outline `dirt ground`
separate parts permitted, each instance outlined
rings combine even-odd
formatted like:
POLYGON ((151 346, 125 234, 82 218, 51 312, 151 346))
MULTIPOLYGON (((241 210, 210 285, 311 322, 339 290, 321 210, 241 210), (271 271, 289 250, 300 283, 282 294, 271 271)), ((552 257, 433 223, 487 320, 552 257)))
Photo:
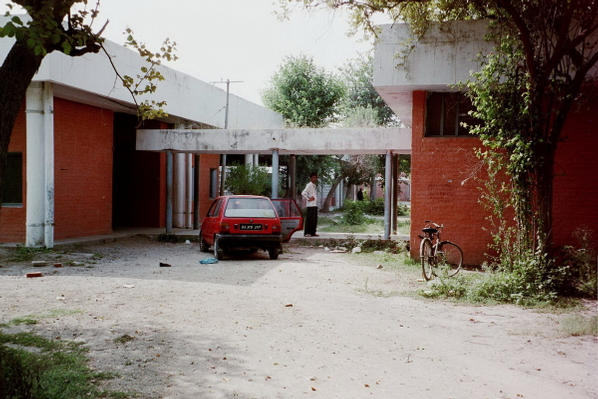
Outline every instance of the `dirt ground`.
MULTIPOLYGON (((569 337, 561 333, 560 323, 566 315, 508 306, 472 306, 427 300, 404 293, 425 286, 411 275, 377 268, 371 257, 333 253, 320 248, 290 247, 274 262, 264 253, 228 259, 207 266, 198 263, 210 254, 200 253, 197 245, 159 243, 143 237, 78 248, 67 255, 48 255, 55 262, 62 262, 64 267, 32 267, 30 261, 16 264, 0 260, 0 323, 30 315, 40 321, 34 326, 13 326, 4 331, 30 330, 56 339, 82 341, 89 348, 92 368, 115 373, 118 377, 106 383, 110 389, 137 393, 140 398, 507 398, 598 398, 598 342, 595 337, 569 337), (24 278, 25 272, 42 271, 43 278, 24 278), (169 263, 172 267, 159 267, 159 262, 169 263)), ((586 303, 586 313, 596 314, 596 302, 586 303)))

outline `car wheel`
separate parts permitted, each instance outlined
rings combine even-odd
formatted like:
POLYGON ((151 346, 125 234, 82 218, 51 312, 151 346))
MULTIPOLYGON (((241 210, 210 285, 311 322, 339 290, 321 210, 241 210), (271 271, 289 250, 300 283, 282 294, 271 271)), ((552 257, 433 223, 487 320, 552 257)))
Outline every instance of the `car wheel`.
POLYGON ((209 252, 209 246, 207 242, 203 239, 202 234, 200 229, 199 236, 199 243, 200 251, 203 252, 209 252))
POLYGON ((277 260, 280 253, 280 249, 278 248, 270 248, 269 250, 268 248, 269 258, 273 260, 277 260))
POLYGON ((223 259, 224 253, 223 249, 220 246, 219 239, 216 238, 214 241, 213 247, 214 257, 219 260, 223 259))

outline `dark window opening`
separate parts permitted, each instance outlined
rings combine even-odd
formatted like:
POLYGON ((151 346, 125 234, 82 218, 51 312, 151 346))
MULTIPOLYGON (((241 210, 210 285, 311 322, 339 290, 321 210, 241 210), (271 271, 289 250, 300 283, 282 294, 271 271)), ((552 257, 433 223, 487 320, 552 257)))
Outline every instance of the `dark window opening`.
POLYGON ((455 92, 429 92, 427 96, 426 107, 426 127, 425 136, 432 137, 440 137, 471 136, 469 129, 471 125, 476 123, 475 118, 468 115, 468 112, 473 109, 471 102, 463 93, 455 92), (463 123, 467 124, 466 128, 463 123))
POLYGON ((2 177, 2 205, 22 205, 23 199, 22 191, 23 187, 22 165, 23 159, 22 153, 8 153, 7 158, 7 164, 2 177))

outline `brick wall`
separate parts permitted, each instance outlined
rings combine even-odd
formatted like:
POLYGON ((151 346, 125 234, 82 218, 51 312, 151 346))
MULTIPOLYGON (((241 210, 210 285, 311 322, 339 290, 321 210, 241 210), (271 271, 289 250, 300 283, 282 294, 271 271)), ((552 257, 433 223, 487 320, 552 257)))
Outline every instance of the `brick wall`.
MULTIPOLYGON (((464 264, 481 264, 485 259, 484 255, 488 250, 489 234, 481 229, 488 223, 484 219, 487 213, 478 202, 479 194, 475 180, 469 178, 478 171, 479 163, 472 150, 481 144, 477 138, 452 138, 424 137, 425 106, 426 92, 416 90, 413 95, 411 202, 411 255, 418 256, 421 229, 426 219, 444 224, 443 238, 459 243, 464 252, 464 264)), ((595 111, 598 106, 598 100, 595 96, 584 100, 573 108, 564 129, 563 140, 558 146, 555 164, 553 219, 553 239, 556 245, 575 244, 572 234, 578 227, 593 229, 593 246, 598 249, 598 208, 595 203, 598 196, 598 186, 595 182, 598 171, 598 158, 595 154, 598 143, 598 117, 595 111)))
POLYGON ((111 233, 112 229, 112 218, 113 112, 107 110, 62 99, 54 98, 55 154, 55 239, 111 233))
POLYGON ((411 200, 411 252, 413 257, 418 257, 420 239, 416 236, 421 233, 425 220, 431 220, 444 226, 442 237, 455 242, 464 250, 464 264, 481 264, 489 236, 482 228, 485 224, 485 214, 477 202, 479 194, 476 183, 471 177, 479 168, 479 162, 474 155, 473 148, 479 144, 479 139, 466 137, 424 137, 426 92, 414 91, 413 96, 411 200))
MULTIPOLYGON (((555 159, 555 167, 553 207, 553 239, 557 245, 570 244, 576 244, 576 240, 572 237, 572 233, 579 227, 593 230, 593 240, 594 248, 598 250, 598 208, 597 204, 598 196, 598 157, 596 153, 598 146, 598 96, 585 96, 573 109, 564 127, 563 140, 559 145, 555 159)), ((594 86, 588 93, 596 93, 598 87, 594 86)))
POLYGON ((26 156, 25 152, 26 148, 26 119, 23 105, 19 113, 14 126, 9 145, 8 152, 19 152, 23 153, 22 181, 23 181, 22 189, 23 207, 0 207, 0 242, 24 242, 26 233, 25 225, 26 213, 25 215, 26 192, 26 156))

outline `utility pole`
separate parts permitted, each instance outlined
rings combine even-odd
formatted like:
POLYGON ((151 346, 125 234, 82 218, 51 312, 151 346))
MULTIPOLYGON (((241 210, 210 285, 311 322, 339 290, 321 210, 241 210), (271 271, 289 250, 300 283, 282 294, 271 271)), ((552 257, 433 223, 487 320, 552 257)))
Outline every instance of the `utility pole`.
MULTIPOLYGON (((230 92, 229 88, 231 83, 241 83, 244 81, 232 81, 228 79, 224 80, 212 82, 210 83, 214 84, 221 84, 226 83, 226 97, 225 116, 224 129, 228 128, 229 101, 229 96, 230 92)), ((224 194, 225 181, 226 177, 226 171, 227 155, 222 153, 221 158, 221 176, 220 183, 221 181, 220 188, 220 195, 224 194)))

